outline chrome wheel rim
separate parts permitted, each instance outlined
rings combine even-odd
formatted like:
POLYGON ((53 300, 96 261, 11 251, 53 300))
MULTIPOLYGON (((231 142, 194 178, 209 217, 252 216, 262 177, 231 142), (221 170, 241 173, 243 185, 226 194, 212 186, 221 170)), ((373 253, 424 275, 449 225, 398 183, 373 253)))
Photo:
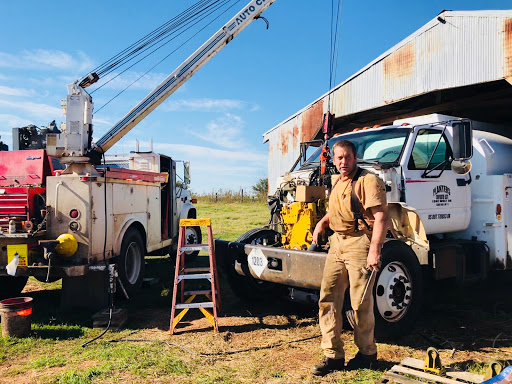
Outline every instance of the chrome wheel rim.
POLYGON ((411 280, 411 275, 407 267, 402 262, 391 262, 382 270, 376 283, 375 290, 375 298, 378 311, 382 318, 389 322, 396 322, 403 318, 411 304, 413 296, 413 290, 411 280))

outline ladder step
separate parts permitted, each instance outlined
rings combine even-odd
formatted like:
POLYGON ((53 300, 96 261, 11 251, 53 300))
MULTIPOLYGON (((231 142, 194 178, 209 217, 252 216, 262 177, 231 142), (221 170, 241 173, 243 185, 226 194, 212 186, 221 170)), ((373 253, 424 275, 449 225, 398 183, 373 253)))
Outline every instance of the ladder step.
POLYGON ((210 295, 212 291, 210 290, 193 290, 189 291, 184 291, 184 295, 186 296, 195 295, 210 295))
POLYGON ((183 253, 183 252, 196 251, 208 251, 209 249, 209 245, 207 244, 189 244, 191 245, 187 245, 180 248, 180 252, 183 253))
POLYGON ((198 274, 182 275, 178 275, 178 282, 183 281, 181 280, 186 280, 205 279, 211 279, 211 274, 209 273, 205 274, 198 274))
POLYGON ((199 218, 195 219, 181 219, 179 224, 181 226, 179 227, 196 226, 211 226, 211 219, 209 218, 199 218))
POLYGON ((213 303, 211 302, 204 302, 200 303, 196 303, 180 304, 176 304, 175 307, 176 309, 195 308, 213 308, 213 303))
POLYGON ((210 272, 210 268, 206 267, 193 267, 191 268, 185 268, 179 272, 189 273, 190 272, 210 272))

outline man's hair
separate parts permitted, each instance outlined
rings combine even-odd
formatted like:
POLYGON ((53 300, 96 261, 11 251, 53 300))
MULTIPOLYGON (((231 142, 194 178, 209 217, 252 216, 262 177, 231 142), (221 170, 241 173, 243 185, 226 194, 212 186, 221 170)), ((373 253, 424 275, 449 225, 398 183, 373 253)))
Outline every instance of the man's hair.
POLYGON ((332 148, 333 154, 336 147, 337 149, 338 147, 343 148, 349 148, 352 152, 355 158, 356 156, 357 158, 357 151, 356 147, 351 141, 345 140, 340 140, 342 141, 337 141, 333 146, 332 148))

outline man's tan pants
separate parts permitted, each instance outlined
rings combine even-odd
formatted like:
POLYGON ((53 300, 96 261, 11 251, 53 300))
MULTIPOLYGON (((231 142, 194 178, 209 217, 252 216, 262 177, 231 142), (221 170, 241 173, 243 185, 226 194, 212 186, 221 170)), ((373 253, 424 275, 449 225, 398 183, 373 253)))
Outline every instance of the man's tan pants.
POLYGON ((362 268, 366 266, 370 242, 369 237, 363 233, 359 236, 335 234, 330 237, 331 244, 324 269, 319 302, 319 321, 322 334, 321 346, 326 357, 336 359, 344 358, 343 342, 340 337, 342 330, 342 313, 344 297, 346 290, 350 285, 350 293, 351 303, 355 316, 354 340, 361 353, 367 355, 375 354, 377 350, 375 345, 374 334, 375 318, 374 320, 372 287, 369 287, 364 302, 360 305, 361 300, 369 275, 362 273, 362 268))

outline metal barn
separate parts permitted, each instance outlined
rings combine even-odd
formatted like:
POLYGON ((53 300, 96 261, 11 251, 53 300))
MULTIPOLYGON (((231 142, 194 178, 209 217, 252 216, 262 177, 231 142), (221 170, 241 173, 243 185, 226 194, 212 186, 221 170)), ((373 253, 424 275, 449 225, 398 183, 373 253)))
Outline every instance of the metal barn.
MULTIPOLYGON (((335 132, 344 132, 359 127, 387 124, 398 118, 434 113, 439 113, 512 126, 512 10, 495 11, 444 11, 417 31, 400 42, 336 87, 262 135, 269 144, 268 171, 270 192, 274 191, 276 178, 290 170, 300 153, 300 143, 320 137, 323 115, 327 110, 327 102, 330 93, 331 111, 335 117, 334 126, 335 132)), ((512 127, 509 132, 500 132, 512 136, 512 127)))

